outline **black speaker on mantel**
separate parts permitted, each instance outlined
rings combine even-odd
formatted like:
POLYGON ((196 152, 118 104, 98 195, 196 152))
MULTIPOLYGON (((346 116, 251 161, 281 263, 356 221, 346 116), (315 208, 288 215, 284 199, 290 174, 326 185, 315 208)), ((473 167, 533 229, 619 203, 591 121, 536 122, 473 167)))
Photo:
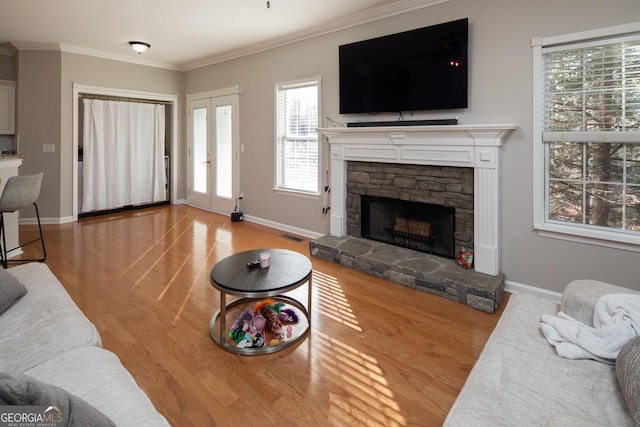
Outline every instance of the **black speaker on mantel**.
POLYGON ((458 125, 458 118, 452 118, 450 119, 438 119, 418 120, 396 121, 353 122, 347 123, 347 127, 380 127, 403 126, 426 126, 449 125, 458 125))

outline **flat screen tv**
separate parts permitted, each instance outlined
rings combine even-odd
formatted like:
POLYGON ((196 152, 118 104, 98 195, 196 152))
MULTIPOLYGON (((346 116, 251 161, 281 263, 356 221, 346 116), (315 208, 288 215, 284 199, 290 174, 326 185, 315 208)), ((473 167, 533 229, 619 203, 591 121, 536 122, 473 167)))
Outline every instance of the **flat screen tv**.
POLYGON ((467 107, 468 71, 468 18, 339 46, 339 86, 340 114, 359 113, 399 112, 429 110, 458 109, 467 107))

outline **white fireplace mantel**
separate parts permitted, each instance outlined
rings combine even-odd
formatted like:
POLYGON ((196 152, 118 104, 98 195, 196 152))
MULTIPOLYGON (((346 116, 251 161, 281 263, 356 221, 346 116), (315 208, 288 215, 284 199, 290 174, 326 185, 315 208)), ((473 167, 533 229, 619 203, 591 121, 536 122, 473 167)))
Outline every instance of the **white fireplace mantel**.
POLYGON ((411 126, 331 128, 318 129, 329 139, 330 147, 331 179, 331 211, 330 234, 336 236, 346 236, 346 166, 348 161, 358 161, 464 167, 474 168, 474 266, 476 271, 494 276, 500 273, 500 250, 499 246, 500 202, 499 180, 500 176, 499 150, 506 138, 517 126, 509 124, 496 125, 411 126))

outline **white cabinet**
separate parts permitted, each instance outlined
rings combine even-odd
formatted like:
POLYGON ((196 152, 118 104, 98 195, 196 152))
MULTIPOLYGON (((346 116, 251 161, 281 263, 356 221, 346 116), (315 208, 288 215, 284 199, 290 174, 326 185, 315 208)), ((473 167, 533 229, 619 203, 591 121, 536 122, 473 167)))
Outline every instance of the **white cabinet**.
POLYGON ((10 81, 0 80, 0 134, 15 134, 15 81, 10 81))
MULTIPOLYGON (((19 211, 14 211, 16 212, 4 213, 6 247, 10 249, 18 246, 19 242, 19 211)), ((0 159, 0 194, 1 194, 7 181, 10 177, 19 175, 18 169, 22 164, 22 158, 15 157, 13 158, 0 159)), ((11 252, 11 256, 15 256, 23 252, 21 250, 16 250, 11 252)))

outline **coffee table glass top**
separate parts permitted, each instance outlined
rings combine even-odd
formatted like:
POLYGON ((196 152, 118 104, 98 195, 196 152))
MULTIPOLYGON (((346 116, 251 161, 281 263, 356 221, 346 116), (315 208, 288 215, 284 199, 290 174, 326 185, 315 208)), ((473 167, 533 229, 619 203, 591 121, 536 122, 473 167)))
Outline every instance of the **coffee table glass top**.
POLYGON ((217 289, 232 295, 249 296, 253 294, 258 297, 269 296, 266 294, 276 294, 298 286, 309 279, 312 269, 311 261, 305 256, 297 252, 283 249, 257 249, 238 253, 230 256, 218 262, 211 271, 210 277, 212 285, 217 289), (266 268, 257 267, 251 268, 247 267, 248 263, 259 259, 261 252, 270 252, 270 267, 266 268))

